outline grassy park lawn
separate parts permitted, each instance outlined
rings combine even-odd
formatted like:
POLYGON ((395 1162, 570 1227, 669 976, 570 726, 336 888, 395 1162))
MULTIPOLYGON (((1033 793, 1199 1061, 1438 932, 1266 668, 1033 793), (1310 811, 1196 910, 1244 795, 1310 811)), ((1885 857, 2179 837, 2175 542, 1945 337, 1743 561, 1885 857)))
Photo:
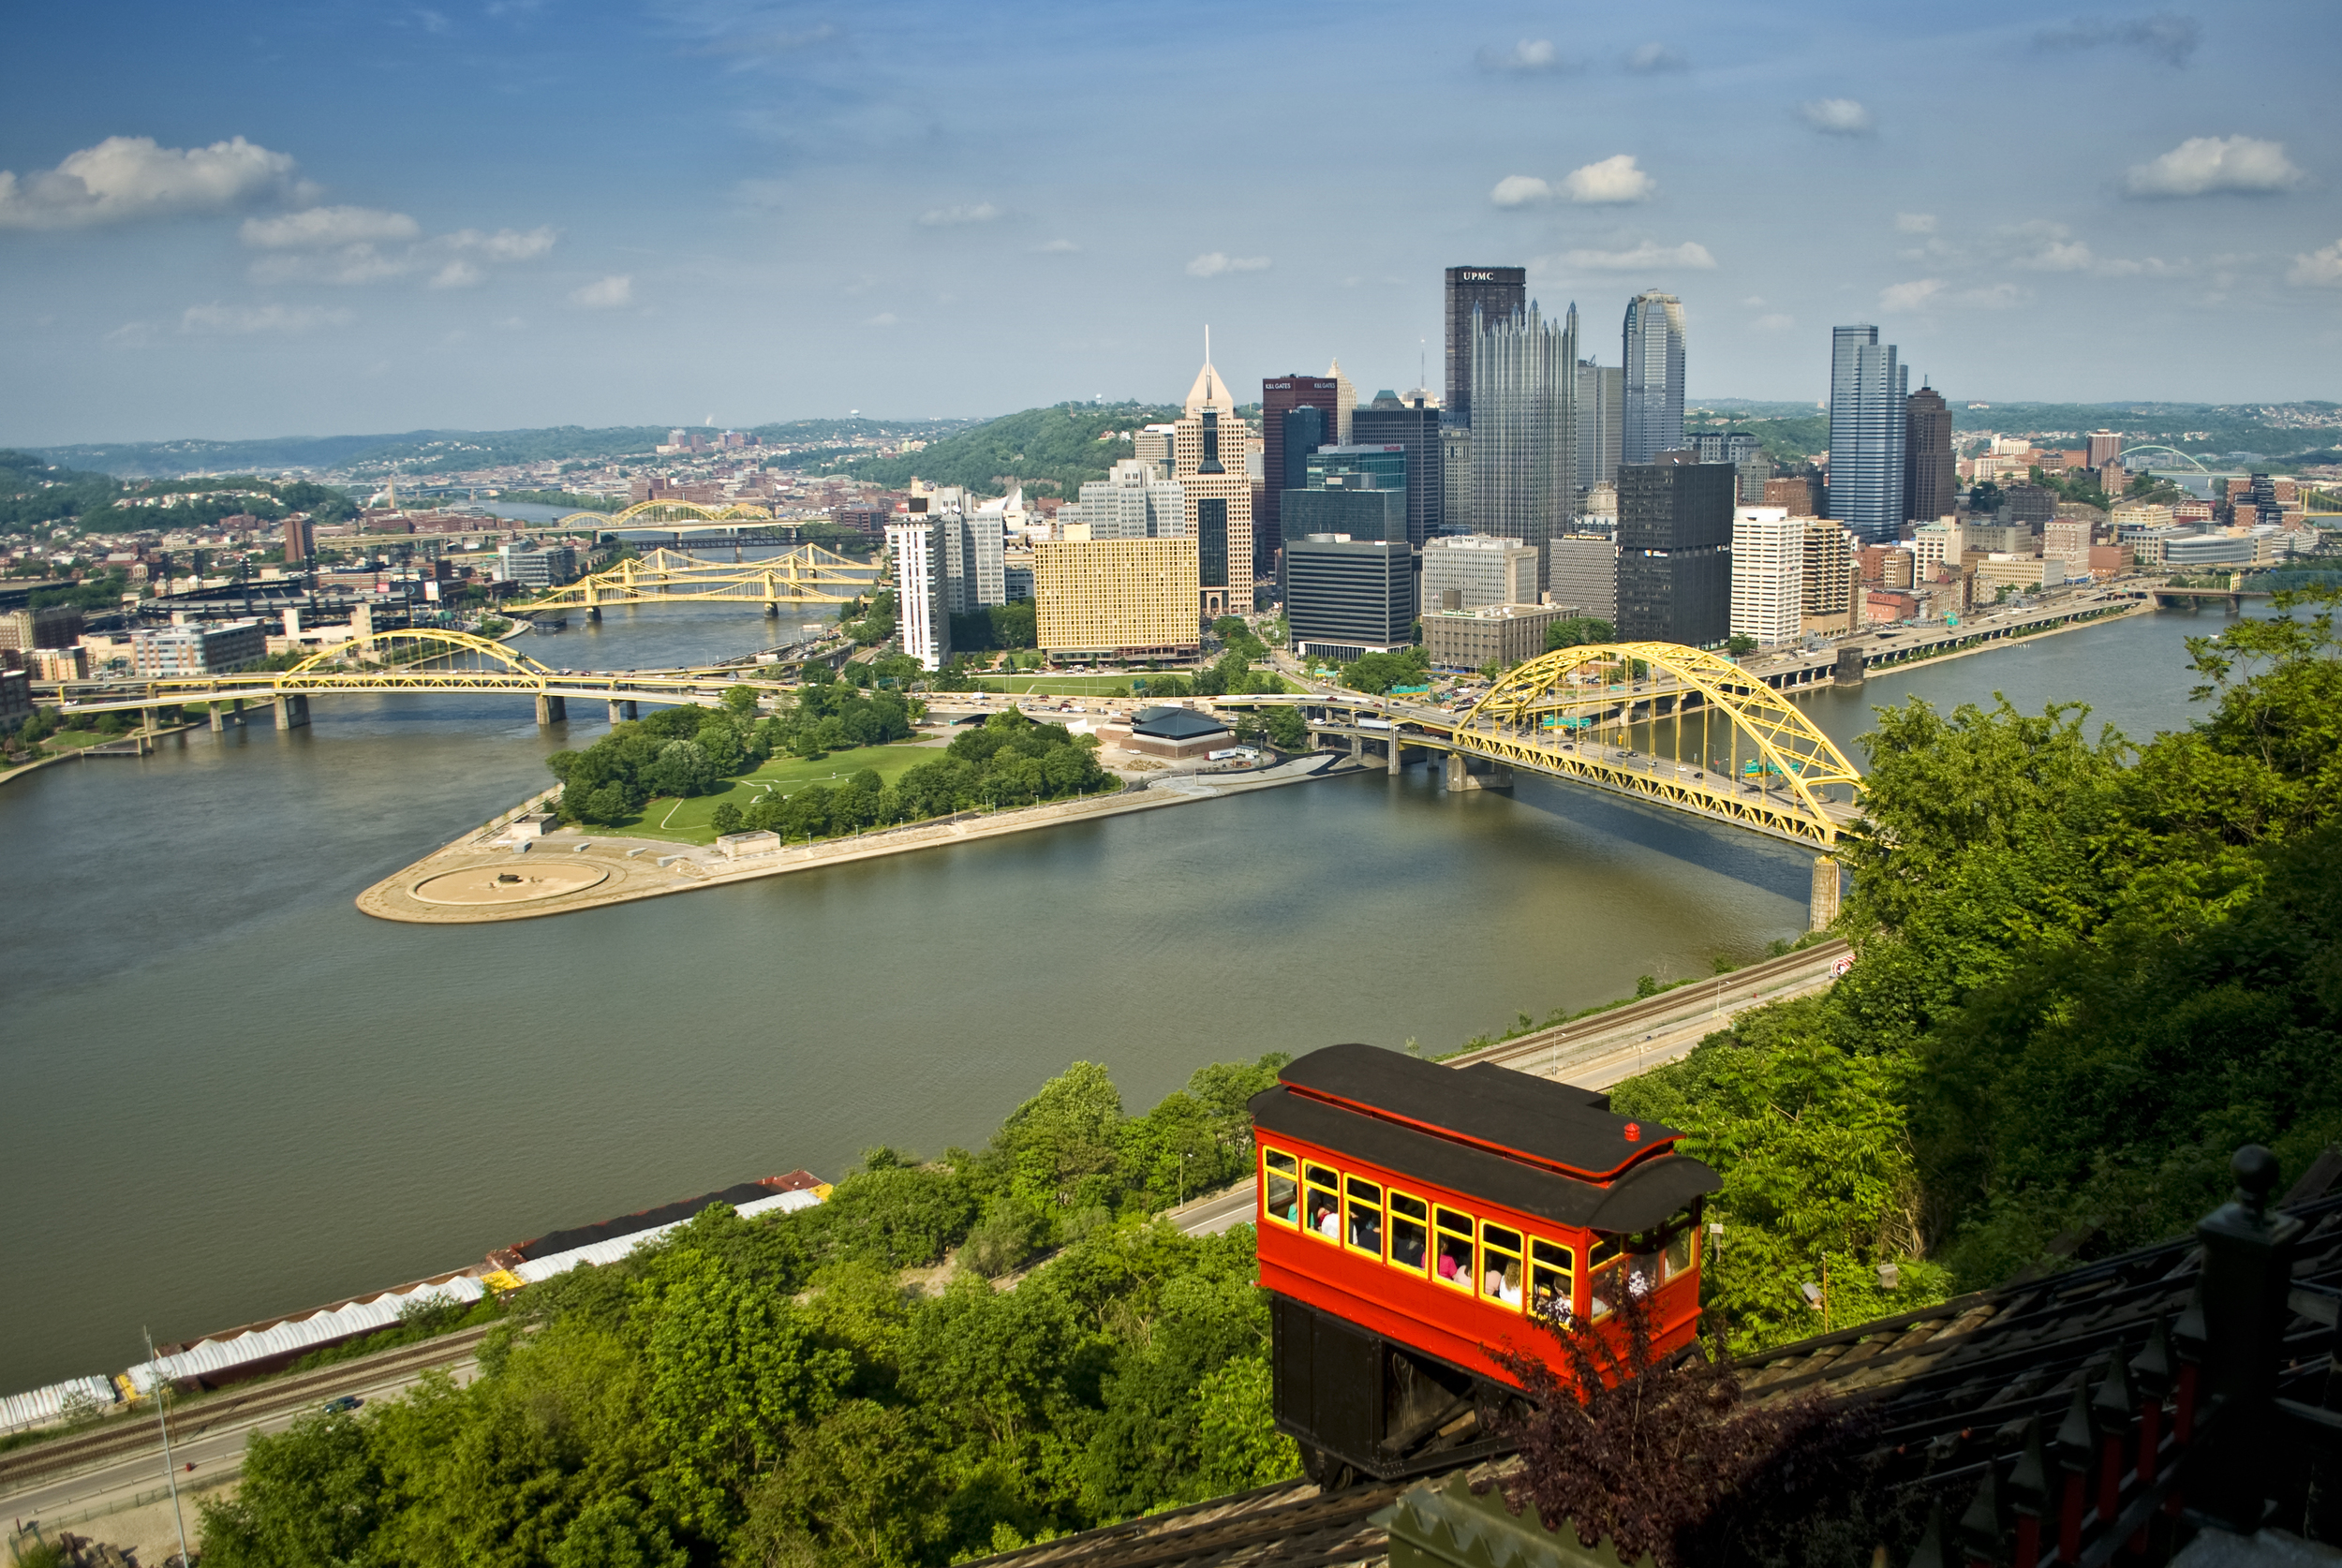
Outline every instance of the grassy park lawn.
POLYGON ((744 810, 768 791, 786 796, 813 784, 837 785, 867 767, 889 783, 916 763, 935 760, 943 753, 936 747, 904 743, 833 752, 822 759, 774 758, 751 774, 725 782, 712 793, 678 800, 671 796, 654 799, 640 817, 616 826, 580 827, 587 836, 628 836, 699 845, 711 844, 717 836, 710 821, 717 805, 728 799, 744 810))

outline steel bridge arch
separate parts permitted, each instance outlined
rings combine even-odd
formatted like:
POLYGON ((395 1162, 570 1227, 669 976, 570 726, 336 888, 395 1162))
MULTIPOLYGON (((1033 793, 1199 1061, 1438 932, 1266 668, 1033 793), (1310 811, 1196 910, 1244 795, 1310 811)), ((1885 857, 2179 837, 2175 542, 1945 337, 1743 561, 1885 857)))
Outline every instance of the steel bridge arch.
POLYGON ((659 548, 640 558, 630 558, 511 608, 516 612, 681 601, 716 600, 768 605, 842 604, 861 598, 882 583, 879 568, 810 544, 751 562, 715 562, 659 548))
MULTIPOLYGON (((1675 680, 1679 717, 1682 693, 1695 691, 1753 743, 1764 763, 1786 782, 1825 844, 1834 841, 1836 827, 1821 790, 1840 785, 1859 792, 1862 776, 1838 747, 1781 693, 1718 655, 1671 643, 1644 642, 1583 645, 1549 654, 1518 666, 1498 680, 1460 722, 1455 738, 1467 747, 1483 721, 1497 732, 1534 738, 1543 717, 1623 708, 1628 716, 1645 694, 1630 673, 1637 660, 1675 680), (1589 666, 1625 665, 1631 677, 1617 687, 1607 681, 1590 690, 1571 679, 1589 666)), ((1654 682, 1648 697, 1662 696, 1654 682)))
POLYGON ((2147 444, 2140 446, 2125 448, 2121 455, 2125 459, 2135 453, 2157 451, 2167 452, 2193 466, 2198 472, 2209 476, 2213 472, 2193 455, 2164 444, 2147 444))
POLYGON ((382 644, 438 646, 448 655, 469 653, 488 658, 514 674, 543 678, 555 672, 499 642, 463 631, 441 629, 383 630, 312 655, 284 672, 286 677, 338 673, 343 657, 354 647, 370 649, 382 644))

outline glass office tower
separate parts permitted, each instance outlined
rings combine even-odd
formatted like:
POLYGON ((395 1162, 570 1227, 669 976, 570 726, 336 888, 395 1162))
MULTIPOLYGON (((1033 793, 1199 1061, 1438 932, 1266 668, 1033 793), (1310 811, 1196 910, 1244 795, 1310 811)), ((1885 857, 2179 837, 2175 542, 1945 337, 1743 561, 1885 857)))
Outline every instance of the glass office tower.
POLYGON ((1833 328, 1830 430, 1829 514, 1864 543, 1890 543, 1898 540, 1905 514, 1903 488, 1905 472, 1907 370, 1900 364, 1896 346, 1880 344, 1875 326, 1857 325, 1833 328))
POLYGON ((1475 312, 1490 321, 1502 321, 1522 312, 1527 306, 1525 267, 1449 267, 1445 274, 1445 393, 1443 412, 1445 422, 1468 427, 1473 424, 1472 405, 1474 339, 1474 318, 1475 312))
POLYGON ((1473 526, 1477 533, 1519 540, 1537 547, 1541 590, 1549 587, 1546 544, 1567 529, 1578 499, 1578 315, 1573 303, 1561 324, 1546 320, 1533 301, 1523 313, 1503 318, 1476 317, 1472 348, 1472 401, 1473 526))
POLYGON ((1648 464, 1663 451, 1683 448, 1684 371, 1684 318, 1681 302, 1673 295, 1649 289, 1630 300, 1624 318, 1621 463, 1648 464))

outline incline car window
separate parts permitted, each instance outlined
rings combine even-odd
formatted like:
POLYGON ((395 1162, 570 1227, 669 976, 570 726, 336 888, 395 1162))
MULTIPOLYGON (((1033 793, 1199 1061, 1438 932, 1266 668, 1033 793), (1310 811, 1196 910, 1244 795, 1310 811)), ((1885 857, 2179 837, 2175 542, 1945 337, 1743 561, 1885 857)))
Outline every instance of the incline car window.
POLYGON ((1350 1248, 1368 1253, 1379 1260, 1382 1256, 1383 1230, 1382 1189, 1376 1184, 1349 1176, 1346 1180, 1347 1202, 1345 1241, 1350 1248))
POLYGON ((1340 1241, 1340 1204, 1337 1173, 1327 1168, 1312 1163, 1305 1166, 1308 1186, 1307 1222, 1312 1232, 1330 1241, 1340 1241))
POLYGON ((1533 1239, 1531 1246, 1531 1275, 1532 1305, 1537 1310, 1550 1315, 1568 1316, 1572 1302, 1573 1252, 1570 1248, 1541 1239, 1533 1239))
POLYGON ((1523 1301, 1522 1281, 1521 1236, 1518 1231, 1484 1221, 1481 1228, 1482 1242, 1479 1284, 1481 1297, 1517 1310, 1523 1301))
POLYGON ((1433 1274, 1438 1279, 1466 1292, 1473 1290, 1472 1273, 1474 1247, 1473 1220, 1468 1216, 1443 1206, 1438 1208, 1433 1274))
POLYGON ((1419 1275, 1426 1271, 1429 1242, 1429 1211, 1425 1201, 1393 1190, 1389 1199, 1390 1229, 1389 1263, 1396 1266, 1419 1275))
POLYGON ((1295 1225, 1298 1220, 1298 1195, 1297 1162, 1293 1155, 1268 1149, 1264 1154, 1266 1176, 1264 1186, 1265 1211, 1269 1219, 1295 1225))

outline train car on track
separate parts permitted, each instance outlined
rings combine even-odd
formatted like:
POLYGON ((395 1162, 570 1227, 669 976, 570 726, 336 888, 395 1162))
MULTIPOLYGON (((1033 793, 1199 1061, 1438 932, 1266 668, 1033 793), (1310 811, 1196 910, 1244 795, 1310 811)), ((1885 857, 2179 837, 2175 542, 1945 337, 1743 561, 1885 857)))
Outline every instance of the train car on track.
POLYGON ((1273 1396, 1276 1423, 1300 1444, 1311 1477, 1331 1487, 1358 1473, 1386 1480, 1456 1463, 1499 1445, 1481 1424, 1520 1387, 1502 1356, 1529 1355, 1569 1376, 1557 1341, 1536 1311, 1599 1325, 1631 1292, 1651 1304, 1658 1351, 1689 1345, 1697 1330, 1700 1202, 1721 1185, 1712 1168, 1676 1150, 1677 1130, 1612 1114, 1607 1096, 1485 1062, 1459 1071, 1360 1043, 1324 1047, 1285 1066, 1277 1085, 1251 1101, 1257 1147, 1259 1283, 1271 1294, 1273 1396))

